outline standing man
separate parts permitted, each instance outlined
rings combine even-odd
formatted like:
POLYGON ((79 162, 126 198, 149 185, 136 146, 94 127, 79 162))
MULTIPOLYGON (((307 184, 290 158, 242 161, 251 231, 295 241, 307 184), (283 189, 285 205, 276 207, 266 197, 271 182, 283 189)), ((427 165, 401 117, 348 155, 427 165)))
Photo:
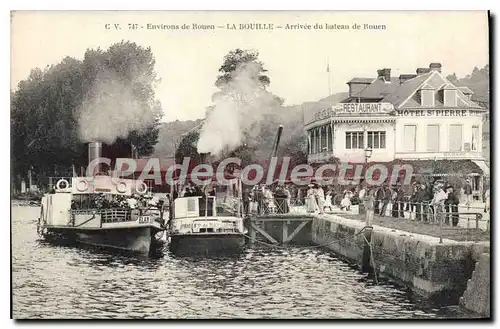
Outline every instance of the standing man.
POLYGON ((446 218, 445 223, 449 225, 449 219, 451 216, 452 220, 452 222, 453 228, 457 226, 459 221, 458 208, 459 200, 455 193, 454 193, 452 185, 448 185, 446 189, 447 194, 447 198, 444 202, 446 213, 446 218))
POLYGON ((363 197, 362 201, 364 205, 366 217, 366 224, 367 226, 371 226, 373 221, 374 211, 375 193, 375 189, 372 188, 372 189, 367 190, 369 191, 365 193, 364 199, 363 197))
POLYGON ((472 192, 471 182, 469 178, 467 178, 465 182, 464 188, 464 192, 466 205, 468 208, 473 201, 473 197, 472 192))
POLYGON ((324 213, 324 209, 325 197, 323 188, 319 185, 317 185, 316 191, 316 195, 318 207, 319 209, 319 213, 322 214, 324 213))
POLYGON ((488 187, 485 192, 484 196, 485 202, 485 207, 484 211, 485 213, 490 212, 490 188, 488 187))
POLYGON ((286 198, 286 202, 287 208, 285 212, 287 213, 291 211, 291 199, 292 195, 289 189, 285 186, 284 187, 284 191, 283 189, 286 198))
POLYGON ((380 216, 385 216, 388 204, 389 204, 391 197, 391 192, 389 188, 384 184, 382 188, 382 207, 380 211, 380 216))
POLYGON ((246 217, 249 213, 250 195, 248 188, 245 188, 243 191, 242 195, 243 207, 243 211, 246 217))

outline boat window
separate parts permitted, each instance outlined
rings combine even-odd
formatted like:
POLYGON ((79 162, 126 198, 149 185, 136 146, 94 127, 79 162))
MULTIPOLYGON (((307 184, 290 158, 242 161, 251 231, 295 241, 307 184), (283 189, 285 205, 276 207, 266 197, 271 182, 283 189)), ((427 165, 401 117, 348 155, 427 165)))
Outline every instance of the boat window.
POLYGON ((187 207, 189 212, 195 211, 196 209, 196 199, 190 198, 187 201, 187 207))
POLYGON ((214 216, 213 211, 214 198, 212 197, 207 197, 209 198, 203 197, 197 200, 199 200, 199 216, 214 216))

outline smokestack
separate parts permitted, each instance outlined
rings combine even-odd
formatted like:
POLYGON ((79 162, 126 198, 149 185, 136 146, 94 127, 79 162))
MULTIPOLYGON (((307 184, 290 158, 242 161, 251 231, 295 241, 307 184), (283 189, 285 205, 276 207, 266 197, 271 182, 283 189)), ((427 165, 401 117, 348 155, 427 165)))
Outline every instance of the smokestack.
MULTIPOLYGON (((102 155, 102 143, 100 142, 90 142, 88 145, 88 161, 89 165, 94 160, 101 157, 102 155)), ((101 166, 99 163, 94 169, 94 174, 99 173, 101 170, 101 166)))
POLYGON ((276 135, 275 145, 274 143, 273 148, 272 157, 276 157, 282 133, 283 129, 283 127, 281 124, 278 128, 277 137, 276 135))
POLYGON ((200 153, 200 164, 207 164, 207 160, 210 154, 211 153, 200 153))

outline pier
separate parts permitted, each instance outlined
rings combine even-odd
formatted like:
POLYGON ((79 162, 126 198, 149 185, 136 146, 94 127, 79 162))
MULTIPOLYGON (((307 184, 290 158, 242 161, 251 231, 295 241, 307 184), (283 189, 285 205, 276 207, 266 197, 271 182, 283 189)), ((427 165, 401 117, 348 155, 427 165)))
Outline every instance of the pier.
MULTIPOLYGON (((432 235, 424 234, 409 226, 419 224, 401 220, 401 226, 410 230, 397 229, 397 224, 386 225, 392 220, 384 218, 376 218, 372 226, 367 226, 360 216, 338 213, 320 215, 316 214, 289 214, 271 214, 247 217, 247 223, 250 243, 261 242, 266 245, 295 244, 321 246, 332 251, 339 256, 356 264, 364 271, 372 271, 376 276, 385 276, 411 287, 414 292, 426 298, 433 299, 446 298, 463 307, 482 316, 489 315, 489 278, 490 272, 489 255, 490 249, 489 234, 469 234, 458 237, 457 233, 445 231, 440 233, 436 230, 432 235), (446 233, 444 238, 440 235, 446 233)), ((433 229, 439 227, 427 225, 433 229)), ((423 227, 420 231, 430 229, 423 227)))

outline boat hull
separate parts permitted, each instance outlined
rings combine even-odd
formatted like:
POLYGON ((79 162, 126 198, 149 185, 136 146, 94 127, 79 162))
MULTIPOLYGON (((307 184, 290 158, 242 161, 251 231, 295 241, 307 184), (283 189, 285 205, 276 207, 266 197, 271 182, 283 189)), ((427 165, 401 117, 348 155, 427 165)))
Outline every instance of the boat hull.
POLYGON ((171 235, 170 238, 169 250, 173 253, 178 254, 193 254, 230 253, 239 253, 245 248, 245 236, 242 234, 186 234, 184 235, 171 235))
POLYGON ((158 239, 154 236, 161 231, 154 227, 137 227, 133 228, 107 229, 94 230, 90 229, 60 228, 48 228, 45 236, 46 240, 57 243, 62 242, 66 244, 81 244, 136 253, 143 254, 147 254, 162 249, 164 242, 160 239, 158 239))

